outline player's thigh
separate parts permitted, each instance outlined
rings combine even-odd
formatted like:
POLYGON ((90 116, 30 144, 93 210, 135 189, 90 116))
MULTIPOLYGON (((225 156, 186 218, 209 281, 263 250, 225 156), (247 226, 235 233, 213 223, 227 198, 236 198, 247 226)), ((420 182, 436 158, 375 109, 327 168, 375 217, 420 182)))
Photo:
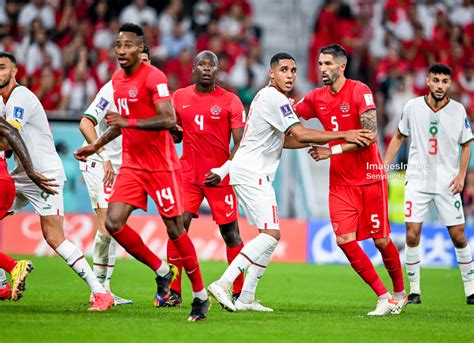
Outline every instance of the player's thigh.
POLYGON ((147 174, 131 168, 123 168, 122 166, 116 179, 108 201, 110 206, 111 203, 124 203, 132 206, 136 208, 140 208, 146 211, 147 207, 146 178, 147 174))
POLYGON ((213 187, 204 186, 204 194, 209 203, 214 221, 219 225, 224 225, 236 221, 238 218, 237 203, 237 199, 232 186, 228 185, 227 186, 213 187))
POLYGON ((112 186, 105 185, 103 181, 104 175, 103 164, 93 161, 89 161, 87 162, 81 162, 81 170, 88 192, 91 203, 92 209, 107 208, 108 206, 108 200, 110 196, 112 190, 112 186))
POLYGON ((192 214, 193 218, 199 218, 199 209, 202 202, 204 198, 203 186, 187 182, 183 182, 182 186, 183 190, 183 198, 184 212, 188 212, 192 214))
POLYGON ((54 183, 58 185, 55 189, 58 194, 49 194, 43 191, 35 184, 31 181, 25 173, 21 173, 13 176, 15 183, 17 196, 11 210, 17 212, 29 202, 30 202, 39 216, 64 216, 64 201, 63 197, 64 183, 64 179, 60 174, 50 173, 43 173, 46 177, 55 179, 54 183))
POLYGON ((388 185, 386 180, 377 182, 367 185, 361 187, 363 192, 362 196, 363 202, 363 210, 360 217, 359 228, 357 236, 357 240, 363 240, 368 238, 377 239, 381 239, 387 237, 391 231, 388 212, 388 185))
POLYGON ((334 185, 331 185, 329 192, 329 205, 330 217, 333 229, 336 236, 339 236, 358 232, 359 215, 360 191, 357 187, 350 187, 334 185))
POLYGON ((160 215, 164 218, 172 218, 183 215, 183 193, 181 175, 179 171, 164 171, 162 172, 156 172, 148 173, 146 185, 145 185, 147 193, 152 197, 156 204, 160 215))
POLYGON ((260 230, 279 230, 279 219, 278 210, 275 193, 271 183, 265 183, 261 185, 247 185, 245 184, 233 185, 233 188, 240 204, 243 209, 249 223, 256 226, 260 230))
POLYGON ((11 207, 14 201, 15 197, 15 193, 16 193, 14 181, 11 179, 0 179, 0 187, 1 191, 0 202, 0 220, 4 217, 11 207))
POLYGON ((461 198, 459 194, 451 195, 453 194, 435 194, 434 197, 434 203, 441 221, 444 225, 449 227, 464 224, 465 222, 463 207, 461 198))
POLYGON ((411 190, 409 189, 405 189, 405 222, 417 223, 421 223, 424 221, 429 209, 429 203, 434 200, 434 195, 432 194, 411 190))

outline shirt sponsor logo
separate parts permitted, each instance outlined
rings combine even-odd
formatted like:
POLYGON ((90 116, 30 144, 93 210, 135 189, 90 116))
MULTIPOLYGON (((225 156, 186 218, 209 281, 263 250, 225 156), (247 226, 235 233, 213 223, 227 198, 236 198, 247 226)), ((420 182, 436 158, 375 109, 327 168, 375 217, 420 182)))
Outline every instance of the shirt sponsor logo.
POLYGON ((103 111, 106 109, 110 102, 104 98, 102 97, 101 97, 97 105, 97 107, 103 111))
POLYGON ((293 114, 293 112, 290 105, 288 104, 284 104, 286 105, 280 106, 280 110, 284 117, 285 117, 289 116, 293 114))
POLYGON ((137 87, 133 86, 129 89, 129 97, 130 99, 134 99, 136 98, 138 94, 138 90, 137 87))
POLYGON ((364 96, 365 102, 367 106, 374 105, 373 96, 372 94, 364 94, 364 96))
POLYGON ((345 102, 340 105, 340 109, 342 112, 343 113, 348 113, 350 109, 350 105, 346 102, 345 102))
POLYGON ((24 109, 20 107, 14 107, 13 112, 13 118, 22 120, 24 116, 24 109))
POLYGON ((163 84, 157 84, 157 88, 158 94, 160 97, 166 97, 170 95, 170 93, 168 89, 168 85, 165 83, 161 83, 163 84))

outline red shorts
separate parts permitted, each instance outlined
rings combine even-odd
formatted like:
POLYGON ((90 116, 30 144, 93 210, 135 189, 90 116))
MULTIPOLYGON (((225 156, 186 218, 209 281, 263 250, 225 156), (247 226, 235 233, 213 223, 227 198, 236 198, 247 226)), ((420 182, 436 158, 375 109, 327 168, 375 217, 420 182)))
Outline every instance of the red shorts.
POLYGON ((199 215, 199 208, 205 196, 210 206, 214 221, 219 225, 228 224, 238 219, 237 202, 235 194, 231 185, 223 186, 218 186, 214 187, 189 183, 183 183, 184 201, 184 211, 192 213, 196 219, 199 215))
POLYGON ((331 185, 329 193, 329 206, 332 225, 336 236, 342 235, 355 232, 358 241, 364 240, 370 238, 383 238, 388 236, 391 230, 388 215, 388 185, 386 180, 362 186, 351 186, 331 185))
POLYGON ((109 199, 109 203, 118 202, 126 203, 147 211, 147 195, 149 195, 155 202, 161 216, 167 218, 172 218, 183 214, 183 206, 181 182, 181 173, 178 171, 163 171, 151 172, 122 167, 119 172, 109 199))
POLYGON ((0 220, 4 217, 9 210, 11 208, 14 201, 16 192, 15 185, 13 179, 0 179, 0 187, 1 191, 0 202, 0 220))

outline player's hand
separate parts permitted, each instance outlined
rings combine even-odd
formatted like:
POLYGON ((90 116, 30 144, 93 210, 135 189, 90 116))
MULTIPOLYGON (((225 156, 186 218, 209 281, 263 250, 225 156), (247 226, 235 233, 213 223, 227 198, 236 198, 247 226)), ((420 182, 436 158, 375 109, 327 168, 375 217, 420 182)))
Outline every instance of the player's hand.
POLYGON ((460 193, 463 189, 464 187, 464 177, 462 177, 459 175, 458 175, 450 182, 449 187, 453 195, 460 193))
POLYGON ((110 111, 106 111, 106 122, 108 126, 114 126, 120 128, 124 128, 128 127, 128 120, 122 117, 119 113, 110 111))
POLYGON ((112 186, 114 182, 115 176, 114 170, 112 165, 111 161, 104 161, 103 164, 104 173, 103 182, 106 186, 112 186))
POLYGON ((183 139, 183 130, 181 126, 179 125, 175 125, 177 126, 173 129, 168 130, 171 134, 174 142, 176 143, 180 143, 183 139))
POLYGON ((43 191, 49 194, 53 195, 58 193, 54 188, 59 186, 58 184, 52 183, 56 180, 47 178, 43 175, 37 171, 33 171, 33 172, 28 174, 28 177, 43 191))
POLYGON ((205 174, 204 184, 207 186, 214 186, 220 183, 221 181, 221 177, 217 174, 214 173, 210 171, 209 172, 205 174))
POLYGON ((97 150, 94 145, 88 145, 78 149, 74 152, 74 156, 77 160, 81 161, 86 162, 88 156, 89 156, 97 152, 98 148, 97 150))
POLYGON ((330 148, 319 146, 312 146, 308 151, 308 152, 312 158, 316 161, 319 161, 327 159, 331 157, 331 152, 330 148))
POLYGON ((344 139, 348 142, 357 144, 361 146, 367 146, 375 142, 377 135, 376 133, 366 129, 361 129, 357 130, 352 130, 344 131, 344 139))

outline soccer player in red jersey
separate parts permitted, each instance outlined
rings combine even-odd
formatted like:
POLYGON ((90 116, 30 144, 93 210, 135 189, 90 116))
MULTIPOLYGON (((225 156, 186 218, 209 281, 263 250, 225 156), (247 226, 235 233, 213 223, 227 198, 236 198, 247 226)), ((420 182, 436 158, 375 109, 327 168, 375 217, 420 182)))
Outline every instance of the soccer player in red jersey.
MULTIPOLYGON (((238 211, 236 197, 227 177, 230 161, 237 150, 241 140, 245 123, 245 111, 243 105, 237 96, 216 85, 216 78, 218 71, 218 58, 212 51, 203 51, 196 56, 193 68, 193 75, 195 84, 178 90, 174 93, 173 98, 178 123, 183 131, 183 156, 181 157, 184 201, 184 212, 183 217, 185 229, 189 231, 192 218, 198 218, 199 208, 205 196, 208 200, 214 220, 218 225, 226 246, 227 259, 230 264, 244 246, 240 236, 238 224, 238 211), (235 145, 229 154, 229 145, 231 134, 235 145)), ((172 294, 168 303, 171 307, 181 304, 181 280, 179 276, 171 285, 172 294)), ((181 263, 178 252, 172 241, 168 240, 168 262, 180 267, 181 263)), ((235 281, 233 287, 234 297, 238 297, 241 293, 243 282, 243 273, 235 281)))
POLYGON ((311 91, 295 106, 296 113, 304 119, 318 118, 327 132, 364 128, 374 131, 373 143, 366 147, 361 148, 355 144, 335 141, 329 143, 330 148, 322 147, 313 148, 311 154, 317 161, 331 157, 329 201, 330 215, 338 246, 342 249, 354 269, 378 296, 377 308, 368 315, 384 315, 390 313, 399 313, 407 303, 399 254, 389 235, 390 229, 387 206, 387 178, 376 140, 376 108, 371 90, 363 83, 345 78, 344 73, 347 63, 347 56, 344 48, 338 45, 330 45, 321 49, 319 60, 319 67, 325 86, 311 91), (377 248, 381 253, 384 264, 393 282, 394 296, 389 293, 376 272, 370 260, 357 241, 372 238, 377 248))
MULTIPOLYGON (((49 194, 53 194, 57 193, 54 189, 53 179, 48 179, 38 172, 35 171, 27 149, 18 131, 0 116, 0 188, 2 192, 0 199, 0 220, 4 218, 11 207, 15 198, 16 191, 14 182, 8 171, 5 150, 13 150, 16 156, 21 163, 28 177, 43 191, 49 194)), ((33 268, 31 261, 27 260, 20 260, 16 261, 4 253, 0 252, 0 267, 10 273, 13 285, 13 290, 10 286, 7 280, 0 280, 0 300, 11 299, 15 301, 22 297, 22 293, 25 289, 25 284, 26 278, 33 268)))
POLYGON ((178 272, 176 266, 170 266, 155 255, 144 243, 140 237, 126 222, 132 211, 138 208, 147 209, 147 195, 151 196, 155 202, 166 226, 168 235, 178 250, 183 266, 191 280, 194 300, 192 304, 192 310, 188 321, 205 320, 209 304, 194 246, 184 229, 182 215, 183 210, 180 169, 180 165, 169 129, 176 128, 176 118, 166 76, 158 69, 146 63, 142 63, 140 56, 143 50, 143 30, 137 25, 128 23, 121 26, 115 45, 115 52, 121 68, 112 77, 114 92, 114 100, 120 113, 108 112, 107 121, 111 127, 91 145, 79 149, 75 154, 78 159, 83 160, 88 156, 100 150, 104 145, 122 133, 123 151, 122 164, 109 200, 106 222, 106 228, 115 240, 125 248, 127 252, 151 268, 157 275, 157 292, 155 298, 155 306, 164 306, 170 295, 169 286, 178 272))

